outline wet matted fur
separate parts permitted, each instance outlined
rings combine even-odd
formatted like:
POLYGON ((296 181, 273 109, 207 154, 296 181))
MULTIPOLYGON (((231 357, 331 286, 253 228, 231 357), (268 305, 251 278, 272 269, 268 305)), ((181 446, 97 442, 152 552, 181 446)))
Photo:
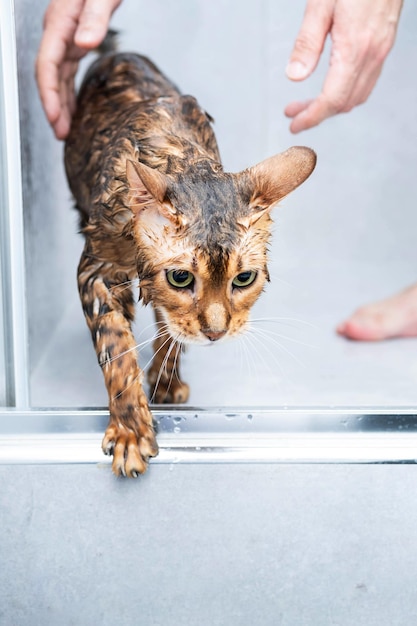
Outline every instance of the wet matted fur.
POLYGON ((139 277, 140 299, 154 308, 158 330, 154 345, 154 358, 147 376, 156 402, 186 402, 189 390, 179 375, 180 347, 187 343, 206 343, 237 335, 244 331, 251 308, 269 279, 267 267, 267 246, 270 236, 272 206, 303 182, 314 169, 316 158, 312 149, 294 147, 239 173, 224 173, 210 118, 193 97, 183 94, 147 59, 136 54, 109 53, 100 57, 89 69, 79 92, 76 111, 65 149, 65 163, 68 180, 80 214, 85 243, 78 270, 79 294, 109 395, 110 421, 103 440, 103 452, 113 455, 113 471, 118 475, 136 476, 146 470, 148 459, 158 453, 152 418, 142 385, 143 375, 138 363, 137 346, 130 327, 135 314, 131 281, 139 277))

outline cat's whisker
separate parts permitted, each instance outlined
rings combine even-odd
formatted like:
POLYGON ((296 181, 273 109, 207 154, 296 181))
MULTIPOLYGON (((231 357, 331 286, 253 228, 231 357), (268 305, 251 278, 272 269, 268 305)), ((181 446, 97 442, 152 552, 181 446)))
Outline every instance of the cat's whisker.
POLYGON ((250 322, 258 323, 269 322, 283 324, 289 323, 291 322, 297 324, 305 325, 317 330, 319 328, 315 324, 298 318, 286 317, 264 317, 262 318, 250 318, 250 322))
MULTIPOLYGON (((174 360, 174 364, 173 373, 175 373, 176 378, 179 383, 183 383, 182 382, 179 377, 179 370, 177 369, 177 365, 180 355, 184 348, 184 344, 182 339, 182 335, 178 334, 176 355, 174 360)), ((171 385, 172 379, 172 375, 171 378, 170 383, 171 385)))
POLYGON ((173 346, 175 349, 175 355, 173 363, 173 366, 168 386, 168 390, 170 386, 173 378, 174 372, 176 376, 178 381, 181 382, 177 374, 177 370, 176 368, 180 353, 183 348, 182 338, 182 334, 178 333, 174 343, 173 341, 173 346))
POLYGON ((126 350, 106 360, 106 362, 110 363, 134 351, 144 347, 150 344, 157 339, 169 334, 167 331, 162 334, 157 334, 145 340, 126 350))
POLYGON ((159 328, 159 324, 155 321, 153 321, 145 326, 141 328, 141 329, 138 334, 138 339, 150 328, 155 328, 155 331, 153 337, 154 338, 158 337, 159 330, 164 330, 159 328))
POLYGON ((239 341, 236 342, 236 346, 238 347, 241 366, 241 369, 245 365, 247 370, 250 375, 251 371, 249 359, 249 351, 247 347, 247 343, 246 335, 239 335, 239 341))
POLYGON ((166 336, 166 338, 159 348, 155 351, 151 358, 150 358, 142 369, 145 371, 151 363, 155 357, 166 345, 172 338, 171 334, 167 332, 165 336, 166 336))
MULTIPOLYGON (((170 336, 167 332, 166 335, 169 335, 164 342, 147 363, 141 370, 138 376, 134 377, 132 381, 118 394, 113 397, 113 400, 119 397, 128 389, 135 383, 142 374, 142 372, 146 370, 146 368, 152 360, 155 355, 163 348, 170 339, 170 336)), ((109 361, 110 362, 119 358, 126 354, 135 350, 139 347, 137 345, 133 347, 116 356, 111 358, 109 361)), ((141 343, 148 344, 154 341, 158 337, 156 336, 141 343)))
MULTIPOLYGON (((262 336, 266 341, 274 343, 278 348, 287 354, 302 367, 305 367, 305 364, 299 359, 287 348, 281 343, 273 337, 266 334, 262 335, 262 329, 257 328, 255 331, 258 335, 259 340, 262 336)), ((269 348, 266 344, 264 344, 265 348, 272 354, 274 354, 269 348)))
POLYGON ((169 359, 170 356, 172 351, 173 351, 175 346, 175 342, 173 340, 166 353, 160 368, 161 375, 166 374, 164 375, 168 375, 167 367, 169 359))
POLYGON ((111 363, 124 356, 128 354, 137 350, 145 345, 149 344, 151 340, 147 340, 134 346, 120 353, 111 357, 106 360, 106 363, 111 363))
MULTIPOLYGON (((166 374, 166 366, 170 355, 173 349, 177 343, 180 333, 178 333, 176 337, 172 338, 172 342, 168 349, 166 353, 159 369, 158 376, 155 384, 153 393, 150 399, 151 404, 155 397, 161 378, 165 369, 166 374)), ((166 345, 166 341, 165 343, 162 345, 166 345)))
POLYGON ((257 356, 267 369, 273 371, 273 369, 271 365, 266 359, 260 351, 256 342, 258 340, 261 344, 271 356, 273 361, 279 369, 284 376, 284 370, 282 365, 279 361, 276 354, 273 353, 267 345, 263 344, 260 337, 253 333, 251 333, 249 329, 246 335, 247 338, 250 343, 252 348, 257 356))
POLYGON ((156 333, 151 337, 152 342, 153 341, 157 339, 162 338, 167 336, 171 336, 171 333, 168 327, 164 329, 158 329, 156 333))
MULTIPOLYGON (((256 372, 256 367, 253 361, 253 338, 247 334, 243 336, 244 341, 243 345, 244 349, 247 363, 248 373, 252 376, 254 368, 256 372)), ((256 356, 259 360, 259 354, 255 351, 256 356)))
POLYGON ((277 332, 269 329, 261 328, 256 328, 256 332, 272 337, 277 337, 306 347, 315 349, 319 347, 316 345, 307 343, 302 341, 277 332))
POLYGON ((112 401, 113 401, 119 398, 129 389, 140 379, 142 375, 142 371, 140 370, 138 374, 132 378, 131 382, 127 385, 125 386, 123 390, 116 394, 112 397, 112 401))
POLYGON ((282 283, 284 285, 293 289, 297 288, 296 287, 295 285, 277 275, 278 274, 273 273, 270 273, 270 278, 271 282, 274 281, 282 283))
POLYGON ((180 352, 182 347, 180 343, 176 343, 176 351, 172 370, 168 384, 167 389, 169 390, 170 386, 171 386, 174 375, 174 373, 176 377, 178 382, 181 382, 178 375, 177 370, 177 364, 180 352))
POLYGON ((173 370, 172 368, 170 379, 167 388, 169 389, 176 366, 176 364, 182 345, 180 338, 182 333, 178 333, 172 343, 164 361, 165 361, 163 368, 166 375, 168 375, 167 366, 169 358, 173 350, 175 349, 175 356, 173 364, 173 370))
POLYGON ((124 282, 118 283, 110 287, 108 287, 109 292, 116 290, 116 289, 120 289, 120 291, 124 291, 126 289, 130 287, 137 286, 139 281, 137 277, 135 278, 124 282), (136 283, 136 285, 133 284, 136 283), (119 288, 122 287, 122 289, 119 288))
MULTIPOLYGON (((253 369, 252 364, 250 357, 253 356, 253 348, 252 344, 251 339, 247 334, 240 336, 241 340, 238 344, 240 348, 242 357, 242 361, 244 360, 246 367, 247 372, 250 377, 254 376, 253 375, 253 369)), ((255 372, 256 374, 256 367, 255 372)))
POLYGON ((170 332, 170 329, 167 323, 158 321, 153 323, 156 324, 158 331, 162 334, 160 335, 165 334, 170 332))
MULTIPOLYGON (((133 378, 131 382, 119 393, 114 396, 113 396, 112 400, 114 400, 118 398, 130 388, 141 376, 143 371, 145 371, 146 367, 147 367, 154 357, 152 356, 150 360, 147 363, 144 368, 142 368, 139 374, 133 378)), ((154 355, 158 353, 170 339, 170 335, 155 353, 154 354, 154 355)), ((137 348, 136 347, 132 348, 127 351, 124 352, 127 353, 137 348)), ((114 359, 119 357, 123 355, 121 354, 112 358, 114 359)))
MULTIPOLYGON (((264 365, 264 371, 267 375, 269 371, 271 381, 279 380, 288 381, 289 377, 283 362, 277 352, 273 350, 269 344, 265 342, 263 337, 259 337, 258 335, 249 333, 248 336, 251 337, 252 345, 259 362, 264 365)), ((260 376, 259 367, 254 365, 258 376, 258 381, 260 376)), ((262 376, 262 384, 265 380, 265 376, 262 376)))
POLYGON ((285 379, 287 378, 287 374, 282 363, 275 352, 271 349, 269 345, 263 342, 262 338, 253 335, 251 336, 252 344, 251 342, 252 348, 256 347, 255 353, 260 362, 264 364, 266 371, 270 371, 274 379, 276 376, 278 370, 279 376, 285 379), (264 356, 263 352, 267 353, 264 356))

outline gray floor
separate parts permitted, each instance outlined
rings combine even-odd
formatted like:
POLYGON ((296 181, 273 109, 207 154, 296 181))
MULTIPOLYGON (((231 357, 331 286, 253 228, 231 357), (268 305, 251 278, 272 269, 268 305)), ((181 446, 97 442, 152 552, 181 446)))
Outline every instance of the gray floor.
MULTIPOLYGON (((284 78, 283 69, 302 15, 303 3, 246 2, 238 12, 233 2, 191 3, 186 12, 157 1, 148 7, 141 2, 125 2, 115 19, 123 49, 138 49, 153 58, 185 91, 195 94, 215 118, 218 140, 226 169, 236 171, 296 143, 309 145, 318 152, 318 167, 309 181, 275 209, 275 235, 271 255, 271 284, 254 311, 254 318, 272 318, 265 322, 255 322, 253 333, 245 339, 209 349, 190 349, 184 360, 184 378, 191 384, 191 403, 201 405, 292 405, 404 406, 417 403, 416 340, 396 340, 381 344, 356 344, 337 337, 334 327, 360 304, 388 296, 416 280, 417 250, 415 245, 417 181, 415 174, 417 159, 417 84, 404 69, 413 66, 417 56, 412 26, 417 18, 415 5, 406 2, 398 39, 374 94, 366 105, 329 121, 317 128, 292 137, 282 110, 288 101, 318 93, 327 64, 327 58, 307 85, 294 85, 284 78), (181 32, 181 45, 172 45, 181 32), (215 35, 216 46, 209 44, 215 35)), ((78 302, 74 277, 80 246, 67 193, 61 200, 59 225, 55 227, 62 240, 55 251, 64 275, 65 293, 60 299, 49 292, 42 298, 43 283, 34 294, 32 316, 32 403, 36 406, 103 406, 107 399, 78 302), (45 320, 55 307, 57 313, 46 329, 45 320), (45 298, 51 304, 45 313, 45 298)), ((36 247, 35 260, 43 249, 35 216, 46 209, 40 201, 33 209, 30 246, 36 247)), ((138 342, 151 336, 149 312, 138 311, 138 342)), ((142 366, 148 362, 151 354, 146 349, 141 356, 142 366)), ((38 269, 42 272, 45 261, 38 258, 38 269)), ((33 281, 42 282, 42 273, 36 273, 33 281)))
POLYGON ((206 466, 158 466, 140 481, 120 481, 111 476, 109 468, 54 467, 0 468, 2 531, 0 535, 0 625, 5 626, 109 626, 116 623, 125 626, 332 626, 397 626, 416 622, 415 575, 417 568, 416 499, 408 495, 415 492, 415 472, 404 466, 206 466))

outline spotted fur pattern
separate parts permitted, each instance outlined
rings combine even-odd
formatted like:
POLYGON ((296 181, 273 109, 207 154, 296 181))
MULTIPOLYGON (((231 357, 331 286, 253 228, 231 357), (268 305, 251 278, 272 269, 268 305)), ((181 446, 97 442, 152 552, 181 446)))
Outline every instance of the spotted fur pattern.
POLYGON ((237 335, 245 329, 250 309, 261 293, 268 278, 266 249, 270 234, 270 208, 305 180, 315 166, 315 154, 307 148, 292 148, 238 174, 231 174, 223 171, 210 117, 192 96, 183 95, 148 59, 135 54, 113 53, 103 55, 92 65, 85 78, 78 97, 77 108, 65 149, 65 162, 68 180, 80 214, 85 243, 78 270, 79 294, 109 396, 110 421, 103 440, 103 452, 113 455, 113 471, 118 475, 136 476, 146 470, 148 459, 158 453, 152 418, 142 385, 143 379, 131 326, 135 314, 131 281, 139 277, 140 298, 154 307, 158 331, 155 341, 155 355, 147 377, 157 402, 186 402, 189 390, 178 374, 181 346, 186 343, 206 343, 237 335), (169 273, 173 271, 191 277, 192 283, 185 288, 169 284, 169 273), (252 283, 241 286, 237 282, 249 276, 252 283))

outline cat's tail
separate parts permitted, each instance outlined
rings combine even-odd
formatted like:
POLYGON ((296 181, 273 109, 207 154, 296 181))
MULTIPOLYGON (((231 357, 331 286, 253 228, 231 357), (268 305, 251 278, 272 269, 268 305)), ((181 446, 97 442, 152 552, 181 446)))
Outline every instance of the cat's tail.
POLYGON ((98 46, 96 50, 100 55, 109 54, 117 52, 118 48, 118 40, 119 32, 113 29, 109 29, 102 43, 98 46))

